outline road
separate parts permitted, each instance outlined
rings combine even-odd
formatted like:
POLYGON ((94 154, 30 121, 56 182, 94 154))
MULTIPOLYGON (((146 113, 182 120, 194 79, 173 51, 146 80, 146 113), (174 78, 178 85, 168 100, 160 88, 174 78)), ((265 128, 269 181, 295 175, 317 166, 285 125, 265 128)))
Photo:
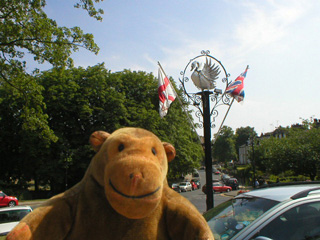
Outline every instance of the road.
MULTIPOLYGON (((199 211, 200 213, 204 213, 206 210, 206 195, 203 193, 201 189, 200 189, 189 192, 183 192, 180 194, 187 198, 190 202, 194 204, 199 211)), ((232 198, 230 195, 228 196, 224 194, 216 193, 214 195, 214 206, 216 206, 232 198)), ((206 179, 205 172, 204 170, 199 170, 200 180, 202 186, 206 183, 206 179)), ((217 175, 213 175, 213 179, 217 179, 220 177, 217 175)))

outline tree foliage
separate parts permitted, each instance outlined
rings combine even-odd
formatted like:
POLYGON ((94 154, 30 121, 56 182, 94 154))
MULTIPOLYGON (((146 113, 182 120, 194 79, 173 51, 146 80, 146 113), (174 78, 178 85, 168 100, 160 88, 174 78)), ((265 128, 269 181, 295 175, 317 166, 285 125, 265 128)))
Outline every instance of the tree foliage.
MULTIPOLYGON (((203 156, 202 147, 197 141, 196 135, 191 129, 179 105, 173 102, 170 112, 165 119, 160 119, 158 111, 157 80, 150 74, 126 70, 116 73, 111 73, 101 64, 86 69, 73 67, 72 53, 80 48, 84 48, 97 54, 99 49, 95 43, 91 34, 84 33, 78 26, 70 28, 58 25, 55 20, 48 18, 44 10, 46 0, 2 0, 0 4, 0 124, 1 131, 0 142, 0 153, 2 157, 0 168, 1 180, 9 182, 18 179, 21 183, 31 179, 36 180, 36 185, 48 183, 55 187, 54 191, 61 191, 66 181, 71 186, 81 178, 93 153, 88 144, 88 138, 93 131, 101 129, 111 132, 120 127, 127 126, 142 127, 155 133, 163 139, 175 145, 178 153, 177 158, 171 165, 170 175, 175 176, 186 173, 198 165, 203 156), (52 70, 40 73, 38 69, 30 70, 30 55, 36 64, 48 63, 53 66, 52 70)), ((103 11, 94 7, 101 0, 78 0, 74 6, 86 10, 90 17, 102 20, 103 11)))
MULTIPOLYGON (((30 131, 32 135, 39 133, 37 138, 45 138, 54 142, 56 138, 48 125, 48 116, 44 114, 45 104, 42 102, 43 98, 41 94, 42 88, 36 81, 34 76, 39 70, 27 71, 27 57, 33 57, 34 61, 40 64, 45 62, 49 63, 53 66, 63 68, 67 66, 72 66, 72 62, 71 53, 77 50, 81 47, 98 54, 99 48, 94 42, 92 34, 84 33, 79 27, 67 28, 62 26, 58 26, 55 20, 49 19, 43 9, 46 4, 46 0, 2 0, 0 3, 0 85, 4 88, 12 88, 7 90, 5 94, 9 94, 11 98, 17 100, 16 106, 12 106, 19 111, 19 120, 25 131, 30 131), (39 131, 32 131, 37 128, 39 131)), ((75 5, 88 11, 89 15, 99 20, 103 11, 95 8, 92 0, 81 0, 75 5)))
MULTIPOLYGON (((100 50, 94 42, 92 34, 86 34, 78 27, 69 28, 65 27, 59 27, 55 21, 49 18, 43 10, 46 4, 45 0, 3 0, 0 4, 0 59, 1 78, 5 81, 10 81, 11 70, 25 71, 26 62, 23 60, 26 53, 31 54, 38 63, 48 62, 54 66, 65 66, 73 62, 70 56, 72 51, 76 51, 80 46, 96 53, 100 50)), ((100 13, 102 13, 102 10, 95 10, 92 0, 82 0, 75 6, 81 7, 87 10, 91 16, 101 19, 100 13)))
POLYGON ((279 138, 273 137, 261 140, 259 146, 257 146, 257 157, 256 162, 260 169, 264 170, 268 173, 277 174, 283 173, 287 171, 291 171, 296 175, 300 175, 309 176, 313 180, 314 180, 319 171, 320 157, 320 128, 313 128, 309 129, 303 128, 300 129, 292 128, 288 130, 288 135, 284 138, 279 138))
POLYGON ((237 155, 239 160, 239 147, 245 144, 248 144, 248 140, 252 137, 254 138, 258 135, 257 134, 254 129, 254 128, 248 126, 246 127, 241 127, 236 129, 235 138, 235 147, 237 151, 237 155))
POLYGON ((2 99, 0 103, 2 109, 0 122, 4 132, 2 136, 0 154, 5 157, 3 165, 0 171, 4 173, 10 168, 7 174, 8 178, 13 177, 22 180, 36 179, 39 184, 50 183, 56 193, 64 190, 66 181, 70 187, 81 179, 93 154, 88 142, 90 134, 97 130, 103 130, 111 133, 118 128, 128 126, 145 128, 155 133, 163 141, 171 142, 175 147, 177 152, 177 157, 170 165, 169 177, 176 177, 189 172, 194 168, 198 166, 203 157, 203 151, 196 134, 192 130, 180 105, 177 101, 172 104, 166 117, 161 119, 158 112, 159 101, 157 91, 157 79, 151 74, 126 70, 120 72, 112 73, 105 68, 102 63, 85 69, 80 67, 67 69, 55 68, 39 74, 36 78, 37 89, 41 89, 38 95, 41 112, 46 116, 48 130, 55 138, 55 142, 50 139, 45 141, 37 136, 46 134, 29 131, 27 135, 19 124, 19 109, 15 108, 5 112, 8 102, 12 101, 12 106, 18 105, 19 101, 13 98, 11 92, 13 88, 0 88, 4 93, 9 92, 2 99), (34 138, 29 134, 34 133, 34 138), (15 160, 10 162, 13 156, 15 160))
POLYGON ((232 160, 236 160, 237 158, 236 150, 235 145, 235 139, 233 129, 227 126, 223 126, 220 132, 215 136, 216 140, 213 146, 213 155, 214 159, 220 162, 229 162, 232 160))
MULTIPOLYGON (((37 174, 33 164, 39 164, 42 155, 46 154, 46 149, 58 139, 50 127, 46 107, 42 93, 43 87, 38 82, 35 76, 39 71, 35 69, 30 70, 30 59, 39 64, 46 62, 55 67, 64 68, 73 64, 71 53, 81 47, 98 54, 99 48, 94 42, 92 34, 85 33, 78 27, 69 28, 62 26, 58 26, 55 20, 48 18, 44 10, 46 0, 1 0, 0 5, 0 95, 1 114, 0 118, 1 124, 1 143, 3 156, 7 156, 1 163, 0 171, 5 179, 13 179, 20 178, 27 179, 37 174), (9 156, 15 159, 13 162, 9 156)), ((101 20, 102 9, 96 9, 92 0, 79 0, 75 7, 81 8, 87 11, 90 16, 101 20)), ((96 4, 101 0, 95 0, 96 4)))

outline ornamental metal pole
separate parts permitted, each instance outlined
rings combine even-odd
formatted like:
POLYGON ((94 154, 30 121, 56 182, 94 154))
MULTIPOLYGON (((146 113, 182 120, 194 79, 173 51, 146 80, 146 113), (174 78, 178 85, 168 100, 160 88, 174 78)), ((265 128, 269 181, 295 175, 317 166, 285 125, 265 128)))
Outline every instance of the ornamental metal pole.
POLYGON ((207 197, 206 201, 207 207, 207 211, 212 208, 214 207, 213 189, 212 184, 212 160, 211 139, 211 131, 210 110, 210 103, 209 99, 210 95, 214 92, 207 91, 203 91, 201 95, 203 104, 203 111, 204 131, 205 151, 205 155, 206 177, 206 191, 207 197))
POLYGON ((189 61, 184 70, 179 73, 183 76, 179 80, 187 100, 197 109, 195 113, 199 120, 197 126, 204 129, 204 144, 205 156, 206 178, 206 193, 207 197, 206 202, 208 210, 214 207, 214 200, 212 178, 212 153, 211 128, 215 128, 215 120, 218 115, 217 107, 223 105, 231 107, 231 97, 223 91, 227 88, 230 83, 228 80, 229 75, 219 60, 210 55, 210 51, 201 51, 201 55, 197 56, 189 61), (196 87, 202 91, 200 92, 194 93, 187 91, 187 84, 190 89, 196 87), (193 86, 189 84, 189 79, 189 75, 193 83, 193 86), (214 104, 210 107, 210 100, 214 104), (218 80, 222 80, 220 84, 218 80))

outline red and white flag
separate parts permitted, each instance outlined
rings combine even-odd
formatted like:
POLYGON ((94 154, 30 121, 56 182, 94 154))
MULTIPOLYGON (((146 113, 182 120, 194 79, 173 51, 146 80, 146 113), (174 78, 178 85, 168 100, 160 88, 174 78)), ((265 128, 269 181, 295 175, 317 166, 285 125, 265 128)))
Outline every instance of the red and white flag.
POLYGON ((159 105, 159 113, 161 118, 162 118, 167 115, 167 113, 171 103, 175 100, 176 96, 176 95, 168 79, 162 69, 159 66, 158 75, 158 85, 159 105))

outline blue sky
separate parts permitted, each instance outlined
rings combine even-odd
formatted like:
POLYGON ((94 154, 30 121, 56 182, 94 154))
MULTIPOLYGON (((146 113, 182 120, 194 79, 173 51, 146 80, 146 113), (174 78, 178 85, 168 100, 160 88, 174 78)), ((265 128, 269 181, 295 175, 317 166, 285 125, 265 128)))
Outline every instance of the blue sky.
MULTIPOLYGON (((159 1, 141 0, 105 0, 96 7, 104 9, 103 21, 99 22, 91 18, 82 10, 73 8, 73 1, 57 0, 47 0, 46 13, 60 25, 70 27, 79 26, 86 32, 92 33, 100 49, 98 56, 83 49, 73 54, 75 65, 85 67, 104 62, 107 69, 113 72, 129 69, 150 72, 157 76, 157 61, 161 63, 167 75, 173 77, 177 85, 179 85, 180 72, 184 70, 191 59, 199 55, 202 50, 209 50, 211 55, 221 61, 230 76, 229 80, 234 80, 249 64, 250 68, 245 79, 245 100, 241 105, 235 101, 224 124, 234 129, 249 126, 254 127, 258 134, 271 131, 280 125, 285 127, 297 123, 301 123, 301 119, 320 118, 319 108, 320 98, 319 90, 320 84, 320 1, 316 0, 216 0, 163 0, 159 1)), ((216 124, 218 127, 223 118, 224 110, 220 111, 216 124)), ((217 131, 217 126, 212 133, 217 131)))

